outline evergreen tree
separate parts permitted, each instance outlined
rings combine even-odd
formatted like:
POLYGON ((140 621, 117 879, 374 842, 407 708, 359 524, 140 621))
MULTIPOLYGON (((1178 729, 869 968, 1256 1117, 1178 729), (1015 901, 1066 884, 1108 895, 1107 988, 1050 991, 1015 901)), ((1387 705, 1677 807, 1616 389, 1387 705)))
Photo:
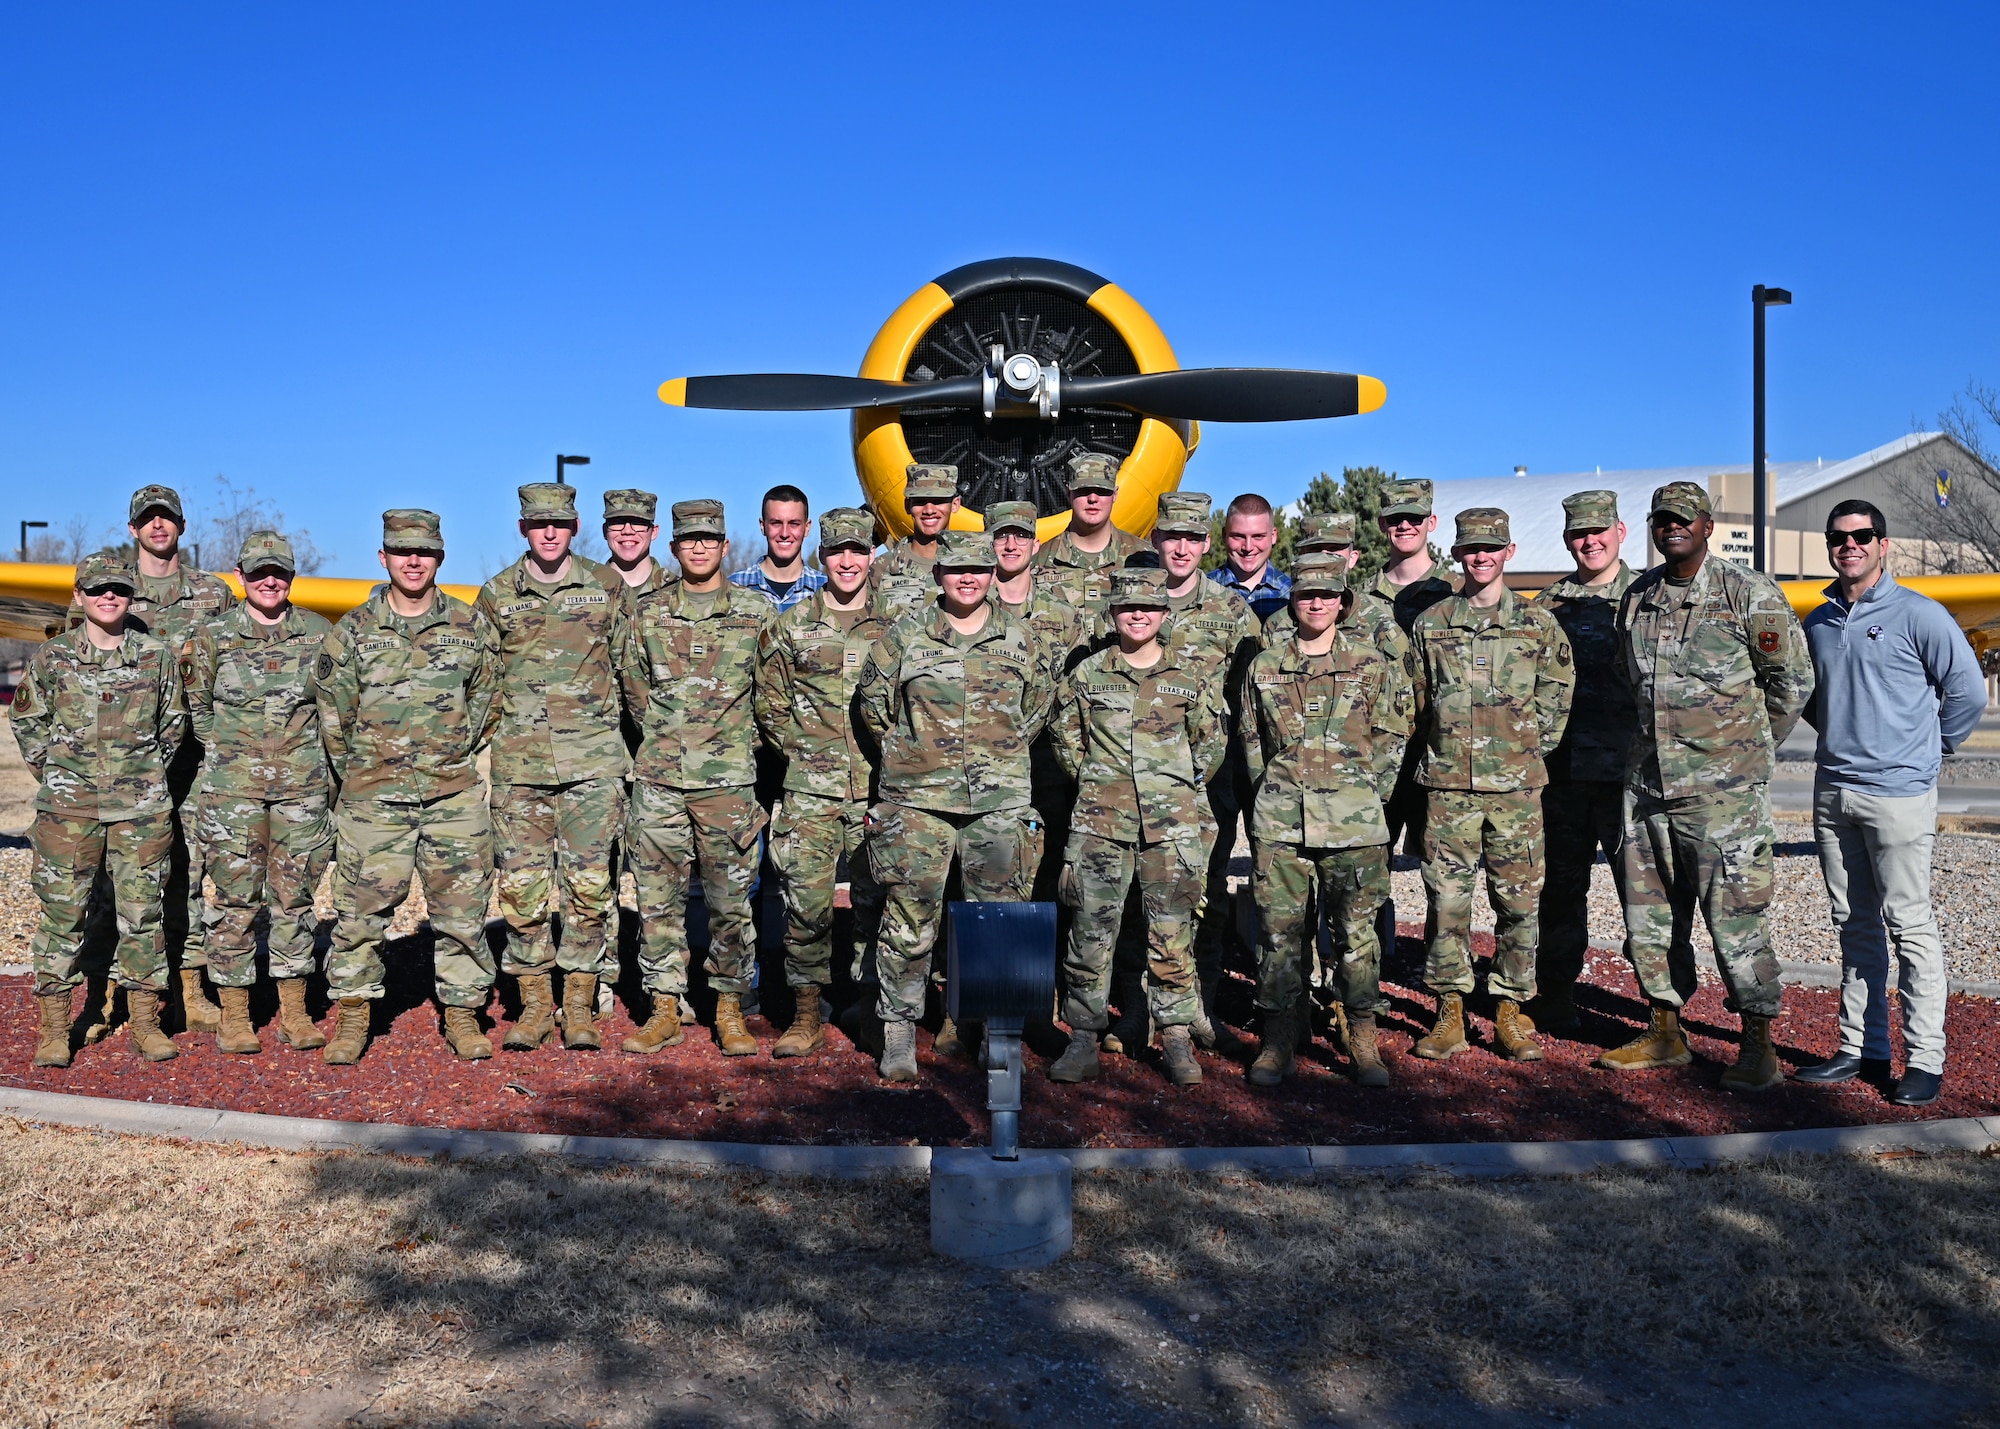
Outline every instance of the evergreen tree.
MULTIPOLYGON (((1339 508, 1355 514, 1358 558, 1350 577, 1356 585, 1372 582, 1391 559, 1392 551, 1386 536, 1379 527, 1378 521, 1385 485, 1395 479, 1395 473, 1371 466, 1343 468, 1339 508)), ((1330 489, 1333 483, 1323 473, 1320 479, 1330 489)))

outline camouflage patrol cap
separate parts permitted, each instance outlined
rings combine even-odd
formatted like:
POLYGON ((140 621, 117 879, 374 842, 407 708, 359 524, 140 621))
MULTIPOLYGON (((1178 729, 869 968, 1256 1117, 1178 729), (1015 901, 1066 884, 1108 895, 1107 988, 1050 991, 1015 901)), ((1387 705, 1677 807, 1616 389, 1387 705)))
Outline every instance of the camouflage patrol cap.
POLYGON ((236 562, 237 569, 246 574, 275 567, 295 576, 297 568, 293 549, 286 537, 279 533, 267 530, 259 530, 248 534, 241 544, 236 562))
POLYGON ((1110 608, 1131 607, 1165 609, 1170 605, 1167 586, 1167 573, 1161 568, 1121 567, 1112 573, 1108 604, 1110 608))
POLYGON ((1700 516, 1713 514, 1708 491, 1700 484, 1687 481, 1675 481, 1654 490, 1648 516, 1665 511, 1684 521, 1691 522, 1700 516))
POLYGON ((1592 490, 1572 494, 1562 501, 1565 518, 1564 527, 1565 534, 1576 531, 1606 529, 1616 525, 1619 520, 1616 492, 1611 490, 1592 490))
POLYGON ((857 547, 872 551, 874 544, 874 522, 872 514, 862 508, 840 507, 824 511, 820 519, 820 550, 824 552, 845 547, 857 547))
POLYGON ((996 559, 991 536, 986 533, 947 529, 940 537, 938 552, 934 565, 934 569, 991 569, 996 565, 996 559))
POLYGON ((1389 482, 1384 489, 1379 515, 1385 517, 1405 514, 1426 517, 1432 514, 1433 485, 1428 479, 1408 479, 1389 482))
POLYGON ((676 540, 694 536, 706 536, 727 537, 724 504, 718 500, 704 498, 677 502, 671 506, 672 537, 676 540))
POLYGON ((1071 494, 1087 491, 1115 491, 1119 460, 1097 453, 1082 453, 1069 461, 1070 479, 1068 484, 1071 494))
POLYGON ((416 508, 398 508, 383 512, 382 549, 389 550, 442 551, 441 519, 435 512, 416 508))
POLYGON ((1292 592, 1295 597, 1310 595, 1344 595, 1349 589, 1347 567, 1344 559, 1326 552, 1317 552, 1305 555, 1296 562, 1292 578, 1292 592))
POLYGON ((520 518, 525 521, 576 521, 578 517, 575 501, 576 489, 565 484, 539 482, 522 485, 518 489, 520 508, 520 518))
POLYGON ((122 586, 127 592, 137 592, 136 574, 130 562, 120 553, 111 549, 103 549, 85 556, 76 568, 75 587, 80 590, 88 590, 111 586, 122 586))
POLYGON ((653 493, 637 489, 617 489, 604 492, 604 522, 629 521, 642 521, 649 525, 656 524, 657 496, 653 493))
POLYGON ((1300 517, 1294 550, 1300 554, 1332 550, 1336 548, 1352 546, 1355 542, 1356 532, 1355 518, 1352 512, 1334 512, 1330 513, 1308 513, 1300 517))
POLYGON ((1491 507, 1466 508, 1457 514, 1453 548, 1476 546, 1493 546, 1502 547, 1511 544, 1509 513, 1499 508, 1491 507))
POLYGON ((996 536, 1003 530, 1019 531, 1033 537, 1037 531, 1038 513, 1034 503, 1023 501, 996 502, 987 507, 985 514, 987 534, 996 536))
POLYGON ((914 463, 906 468, 905 504, 920 500, 950 500, 958 496, 958 469, 955 465, 914 463))
POLYGON ((1184 491, 1165 492, 1159 497, 1154 535, 1180 534, 1206 537, 1210 534, 1212 499, 1207 493, 1184 491))
POLYGON ((178 522, 185 524, 185 516, 179 495, 172 487, 156 484, 149 484, 140 488, 133 493, 129 505, 128 524, 137 525, 145 512, 156 508, 165 510, 178 522))

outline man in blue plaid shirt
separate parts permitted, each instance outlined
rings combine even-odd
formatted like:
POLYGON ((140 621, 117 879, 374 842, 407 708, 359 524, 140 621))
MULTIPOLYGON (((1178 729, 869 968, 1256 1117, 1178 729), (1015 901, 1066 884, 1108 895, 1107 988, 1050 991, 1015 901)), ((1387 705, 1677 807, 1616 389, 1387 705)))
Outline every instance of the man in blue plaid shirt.
POLYGON ((801 554, 809 523, 809 505, 803 490, 788 484, 773 487, 764 494, 759 523, 767 544, 767 554, 757 565, 730 575, 732 584, 757 591, 769 600, 779 613, 789 609, 826 584, 826 574, 806 565, 801 554))

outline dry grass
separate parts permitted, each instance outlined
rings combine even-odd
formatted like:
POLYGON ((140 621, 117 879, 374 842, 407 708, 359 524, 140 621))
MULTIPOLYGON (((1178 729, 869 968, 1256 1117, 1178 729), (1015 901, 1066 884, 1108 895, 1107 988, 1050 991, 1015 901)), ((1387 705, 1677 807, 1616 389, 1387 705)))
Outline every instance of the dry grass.
POLYGON ((2000 1159, 1979 1156, 1807 1162, 1713 1173, 1618 1173, 1559 1181, 1490 1183, 1105 1175, 1078 1181, 1076 1255, 1047 1271, 981 1274, 929 1255, 923 1182, 846 1183, 581 1168, 551 1163, 438 1164, 360 1155, 271 1154, 0 1123, 0 1206, 14 1231, 0 1261, 0 1422, 8 1425, 519 1424, 1141 1422, 1167 1408, 1200 1422, 1403 1422, 1449 1411, 1505 1423, 1535 1407, 1593 1418, 1670 1383, 1727 1395, 1737 1380, 1813 1393, 1837 1380, 1896 1387, 1897 1404, 1934 1423, 1992 1400, 2000 1296, 2000 1159))

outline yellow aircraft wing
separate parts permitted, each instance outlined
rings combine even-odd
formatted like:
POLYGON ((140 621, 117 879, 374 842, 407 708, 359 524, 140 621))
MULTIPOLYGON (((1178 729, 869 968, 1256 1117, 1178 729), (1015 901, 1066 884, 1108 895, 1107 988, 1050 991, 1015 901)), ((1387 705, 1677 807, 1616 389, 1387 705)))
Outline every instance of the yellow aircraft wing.
MULTIPOLYGON (((40 641, 63 627, 73 591, 75 568, 69 565, 6 563, 0 563, 0 636, 40 641)), ((334 620, 365 602, 380 581, 301 577, 292 584, 292 600, 300 606, 334 620)), ((441 589, 470 604, 477 596, 478 586, 445 583, 441 589)), ((241 597, 241 583, 232 572, 216 574, 241 597)))
MULTIPOLYGON (((1945 605, 1965 633, 1982 661, 2000 645, 2000 574, 1898 577, 1900 583, 1945 605)), ((1803 580, 1780 583, 1793 609, 1802 618, 1825 601, 1824 591, 1830 582, 1823 580, 1803 580)))

